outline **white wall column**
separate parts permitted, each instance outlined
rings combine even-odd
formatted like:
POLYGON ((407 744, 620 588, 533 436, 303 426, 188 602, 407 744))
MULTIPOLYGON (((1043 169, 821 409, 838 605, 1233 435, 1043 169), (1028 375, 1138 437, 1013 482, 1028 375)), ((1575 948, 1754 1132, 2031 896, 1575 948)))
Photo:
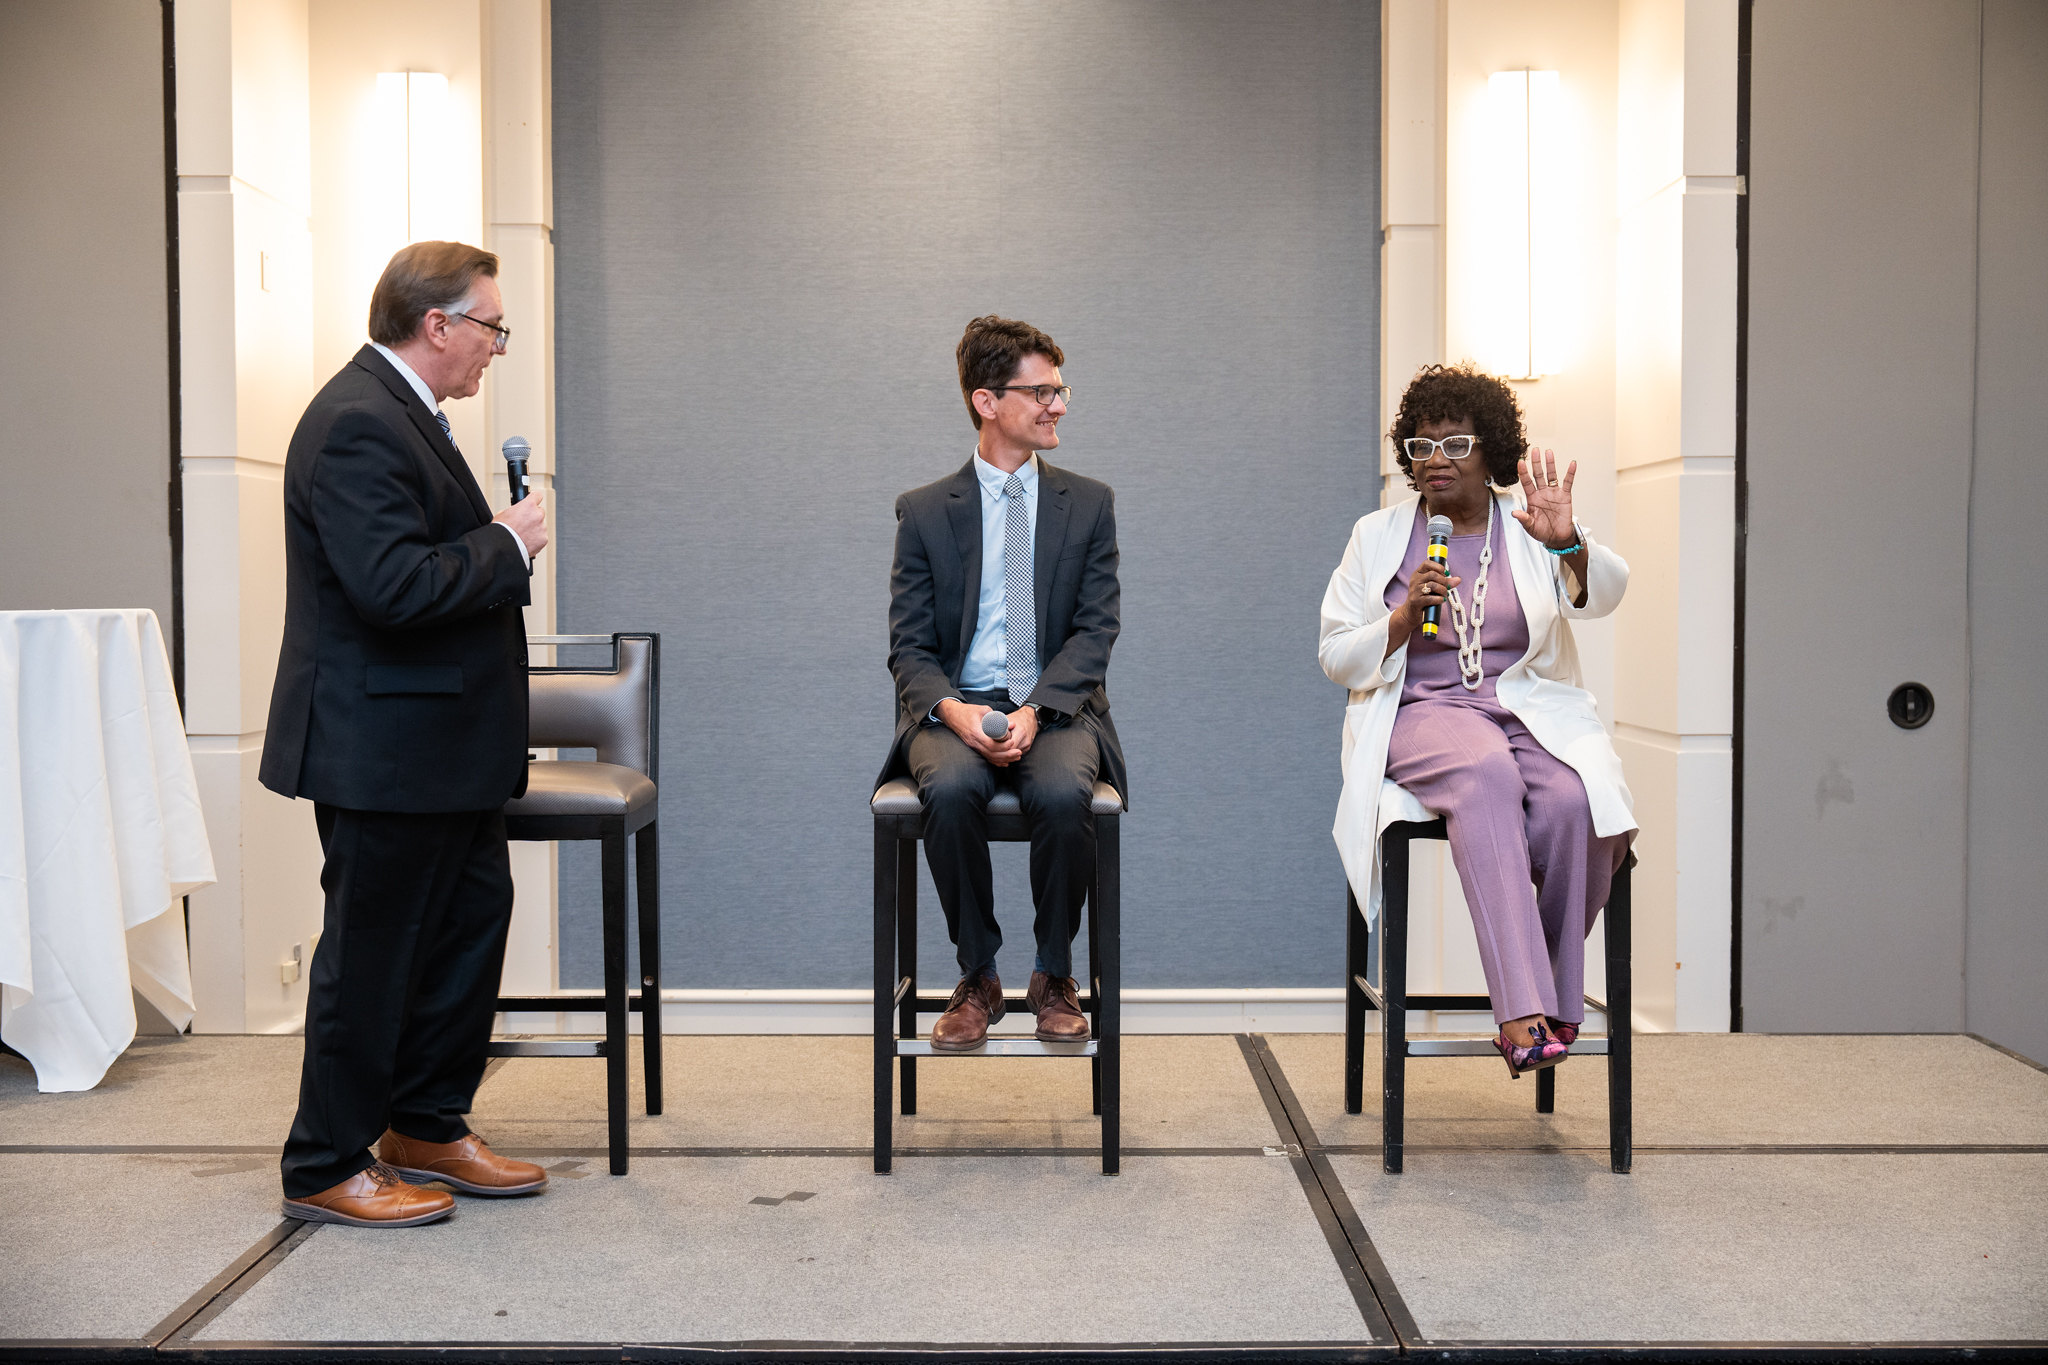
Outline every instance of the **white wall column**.
POLYGON ((187 726, 220 880, 191 897, 192 960, 198 1011, 192 1028, 201 1032, 283 1032, 303 1020, 306 975, 282 967, 295 956, 307 961, 321 921, 320 861, 310 808, 264 790, 256 780, 282 626, 284 594, 282 468, 290 435, 313 390, 307 108, 308 27, 306 0, 181 0, 175 10, 177 75, 187 726))
MULTIPOLYGON (((364 343, 370 290, 390 254, 409 240, 433 237, 474 241, 504 255, 501 281, 518 344, 488 372, 481 400, 447 404, 456 439, 496 506, 506 498, 497 445, 504 435, 525 434, 535 447, 537 483, 552 492, 552 288, 546 139, 548 19, 546 0, 181 0, 176 9, 188 726, 221 881, 191 897, 198 1031, 289 1032, 303 1026, 305 973, 284 981, 293 953, 307 960, 321 922, 320 857, 310 806, 266 792, 256 780, 285 606, 282 469, 290 437, 312 394, 364 343), (446 77, 446 98, 425 112, 400 108, 396 128, 378 75, 423 71, 446 77), (408 179, 405 119, 430 116, 441 161, 408 179)), ((521 992, 554 987, 554 863, 552 846, 514 846, 517 909, 505 983, 521 992)), ((553 550, 540 558, 528 628, 539 634, 553 628, 553 550)))
MULTIPOLYGON (((549 5, 546 0, 485 0, 483 11, 485 246, 501 257, 500 285, 516 342, 493 364, 485 396, 489 448, 496 452, 508 436, 524 436, 531 445, 530 483, 546 497, 550 537, 559 523, 555 505, 553 277, 549 5)), ((517 893, 504 977, 507 991, 549 992, 559 987, 557 845, 514 842, 511 855, 517 893)), ((549 635, 555 630, 555 571, 560 551, 551 539, 550 548, 536 560, 526 621, 529 635, 549 635)), ((509 501, 504 465, 494 458, 490 494, 494 508, 509 501)), ((532 650, 534 664, 553 662, 552 649, 532 650)))
POLYGON ((1735 0, 1622 0, 1621 11, 1616 427, 1619 472, 1617 545, 1634 570, 1629 594, 1616 618, 1622 641, 1615 678, 1615 734, 1642 824, 1635 890, 1637 1011, 1648 1026, 1689 1030, 1729 1028, 1736 286, 1735 253, 1735 121, 1737 8, 1735 0))
MULTIPOLYGON (((1631 591, 1614 619, 1574 624, 1585 676, 1617 738, 1642 825, 1635 885, 1636 1025, 1651 1029, 1728 1028, 1730 760, 1732 686, 1735 0, 1384 0, 1384 418, 1390 422, 1402 389, 1421 363, 1469 358, 1495 371, 1492 276, 1498 149, 1486 106, 1492 74, 1522 69, 1558 72, 1560 129, 1546 192, 1566 249, 1549 267, 1561 359, 1540 380, 1516 383, 1532 442, 1578 461, 1578 515, 1631 562, 1631 591)), ((1411 984, 1452 993, 1484 990, 1468 913, 1447 853, 1418 849, 1411 890, 1411 984)), ((1408 494, 1385 452, 1389 502, 1408 494)), ((1604 989, 1597 951, 1589 964, 1588 990, 1604 989)))

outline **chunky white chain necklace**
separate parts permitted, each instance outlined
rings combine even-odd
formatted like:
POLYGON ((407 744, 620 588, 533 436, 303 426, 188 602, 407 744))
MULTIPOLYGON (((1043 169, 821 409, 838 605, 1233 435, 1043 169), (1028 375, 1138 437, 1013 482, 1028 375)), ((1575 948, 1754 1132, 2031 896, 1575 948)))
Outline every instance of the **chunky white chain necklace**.
POLYGON ((1489 496, 1486 535, 1479 558, 1480 567, 1474 583, 1471 609, 1468 615, 1456 588, 1449 589, 1448 600, 1453 627, 1458 640, 1458 658, 1462 686, 1469 691, 1478 691, 1483 674, 1483 654, 1482 633, 1492 551, 1491 536, 1495 516, 1494 501, 1489 496))

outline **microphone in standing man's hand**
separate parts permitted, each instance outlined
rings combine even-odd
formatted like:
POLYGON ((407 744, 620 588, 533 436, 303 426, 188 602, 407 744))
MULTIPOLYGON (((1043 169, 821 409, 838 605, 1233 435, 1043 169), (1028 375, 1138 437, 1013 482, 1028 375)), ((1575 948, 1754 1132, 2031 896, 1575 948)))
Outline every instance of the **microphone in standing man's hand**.
MULTIPOLYGON (((1428 541, 1427 558, 1447 572, 1448 562, 1448 542, 1453 527, 1449 517, 1437 515, 1429 518, 1427 523, 1428 541)), ((1431 605, 1425 610, 1422 631, 1425 638, 1434 638, 1438 635, 1439 606, 1431 605)))
POLYGON ((981 727, 985 735, 994 740, 1000 741, 1007 738, 1010 728, 1007 716, 991 709, 982 716, 981 727))
POLYGON ((514 503, 523 501, 528 494, 527 465, 532 450, 525 437, 511 436, 502 443, 502 452, 508 467, 509 502, 514 503))

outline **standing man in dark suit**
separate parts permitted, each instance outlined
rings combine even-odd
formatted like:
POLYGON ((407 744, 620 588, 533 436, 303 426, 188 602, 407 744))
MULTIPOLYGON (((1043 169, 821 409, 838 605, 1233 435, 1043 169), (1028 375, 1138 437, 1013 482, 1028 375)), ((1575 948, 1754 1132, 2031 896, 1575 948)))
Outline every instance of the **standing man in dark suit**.
POLYGON ((367 344, 315 397, 292 437, 285 468, 287 591, 285 628, 259 779, 274 792, 312 800, 324 854, 325 925, 311 966, 300 1104, 281 1162, 287 1217, 368 1226, 412 1226, 448 1216, 453 1196, 411 1184, 437 1180, 474 1195, 534 1193, 547 1183, 541 1167, 495 1156, 465 1122, 483 1068, 514 896, 501 806, 526 787, 527 681, 522 607, 528 600, 532 557, 548 543, 540 498, 531 496, 493 517, 438 404, 477 393, 484 370, 507 343, 495 255, 457 242, 417 242, 396 253, 374 289, 367 344))
POLYGON ((1014 786, 1029 825, 1037 957, 1026 999, 1041 1039, 1072 1042, 1089 1036, 1072 973, 1072 946, 1095 865, 1090 799, 1098 777, 1127 796, 1123 756, 1110 716, 1104 680, 1119 625, 1118 553, 1111 488, 1041 461, 1037 452, 1054 449, 1070 393, 1060 377, 1064 354, 1046 333, 1023 322, 988 315, 970 321, 956 351, 961 389, 979 438, 973 458, 953 475, 900 496, 892 584, 890 661, 900 707, 895 740, 879 782, 910 772, 923 805, 926 854, 963 975, 931 1036, 934 1049, 978 1048, 1006 1008, 994 964, 1002 938, 994 913, 985 809, 999 782, 1014 786), (1007 715, 1007 736, 994 740, 981 727, 991 710, 1007 715))

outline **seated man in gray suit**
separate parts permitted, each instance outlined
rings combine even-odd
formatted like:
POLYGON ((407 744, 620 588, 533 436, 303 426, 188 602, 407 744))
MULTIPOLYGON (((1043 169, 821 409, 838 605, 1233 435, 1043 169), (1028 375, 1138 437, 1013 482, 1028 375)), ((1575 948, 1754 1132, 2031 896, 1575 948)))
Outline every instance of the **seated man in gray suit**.
POLYGON ((1119 625, 1118 553, 1111 488, 1041 461, 1037 452, 1055 449, 1070 393, 1059 375, 1065 356, 1048 335, 1025 323, 987 315, 970 321, 956 351, 962 394, 979 437, 974 457, 948 477, 901 495, 891 584, 890 661, 900 707, 894 743, 879 782, 908 772, 916 780, 924 813, 926 854, 963 975, 931 1036, 934 1049, 978 1048, 1006 1008, 994 964, 1002 936, 994 916, 985 809, 999 782, 1014 786, 1029 825, 1037 959, 1027 996, 1041 1040, 1078 1041, 1089 1036, 1072 975, 1072 946, 1095 865, 1090 799, 1098 777, 1126 795, 1124 763, 1103 683, 1119 625), (982 720, 992 710, 1008 717, 1004 738, 987 735, 982 720))

